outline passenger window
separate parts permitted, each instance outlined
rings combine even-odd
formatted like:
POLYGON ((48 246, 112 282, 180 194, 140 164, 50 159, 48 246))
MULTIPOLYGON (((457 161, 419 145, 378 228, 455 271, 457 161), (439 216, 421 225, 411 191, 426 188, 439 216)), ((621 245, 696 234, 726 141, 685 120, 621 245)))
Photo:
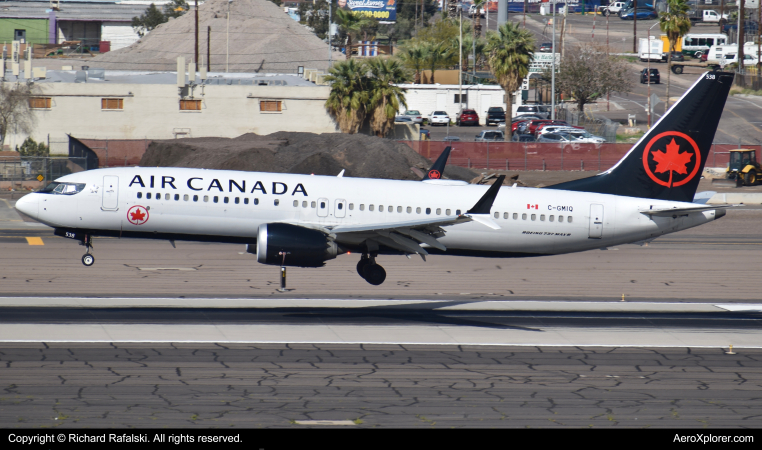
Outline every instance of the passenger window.
POLYGON ((509 219, 509 213, 505 212, 503 216, 504 219, 509 219))
POLYGON ((249 200, 248 198, 244 198, 244 204, 248 205, 249 204, 249 200))
POLYGON ((238 197, 236 197, 234 201, 235 201, 235 204, 240 204, 240 198, 238 197))
POLYGON ((326 207, 326 203, 324 202, 320 202, 320 209, 325 209, 326 207))
POLYGON ((174 200, 177 201, 179 201, 180 197, 180 195, 179 194, 175 194, 174 196, 174 200))
POLYGON ((348 207, 350 209, 348 210, 353 210, 354 208, 354 204, 352 203, 350 203, 348 207))
POLYGON ((259 204, 259 200, 258 198, 254 198, 253 203, 254 205, 258 205, 259 204))
POLYGON ((383 205, 379 205, 379 212, 384 212, 384 207, 383 205))
POLYGON ((421 208, 419 207, 416 208, 416 213, 419 214, 421 213, 421 208))
POLYGON ((527 214, 525 213, 523 214, 522 215, 522 220, 526 220, 527 218, 527 214))
POLYGON ((544 215, 540 215, 540 221, 545 221, 545 215, 543 214, 544 215))
POLYGON ((337 208, 340 210, 344 209, 343 208, 343 203, 339 202, 337 205, 337 208))
POLYGON ((412 213, 412 207, 408 206, 406 209, 407 214, 408 213, 412 213))
POLYGON ((274 206, 279 206, 279 199, 275 199, 274 202, 274 206))
POLYGON ((549 221, 552 222, 554 222, 554 215, 550 215, 549 217, 549 221))
POLYGON ((536 214, 532 214, 531 216, 531 220, 534 221, 536 220, 536 214))
POLYGON ((426 208, 426 214, 429 215, 431 214, 431 208, 426 208))
POLYGON ((558 222, 564 222, 564 216, 560 215, 558 219, 558 222))
POLYGON ((460 216, 461 214, 461 210, 459 209, 456 210, 456 215, 460 216))
POLYGON ((299 201, 298 200, 294 200, 293 202, 293 206, 296 207, 300 206, 299 205, 299 201))
POLYGON ((142 198, 142 192, 138 192, 137 194, 137 198, 140 199, 142 198))
POLYGON ((572 223, 573 222, 573 218, 572 216, 568 216, 567 221, 568 223, 572 223))
POLYGON ((183 196, 183 200, 186 201, 190 200, 189 199, 189 195, 187 194, 186 194, 183 196))
POLYGON ((451 215, 451 211, 450 209, 446 209, 445 213, 447 216, 451 215))
POLYGON ((310 203, 310 207, 312 208, 316 208, 316 203, 317 202, 313 201, 310 203))
POLYGON ((371 204, 368 206, 368 210, 370 211, 374 211, 374 206, 375 205, 371 204))
POLYGON ((214 196, 213 198, 213 202, 216 203, 218 203, 219 199, 219 197, 218 196, 214 196))
POLYGON ((209 198, 209 196, 205 195, 203 198, 204 203, 205 202, 208 202, 209 198))
POLYGON ((156 193, 155 195, 155 199, 159 200, 161 199, 161 195, 160 193, 156 193))
POLYGON ((308 202, 307 201, 303 201, 302 203, 302 207, 305 208, 309 207, 308 206, 308 202))
POLYGON ((498 213, 500 212, 495 212, 494 214, 494 218, 497 219, 499 219, 500 214, 498 213))
POLYGON ((441 215, 441 208, 437 208, 436 211, 436 215, 441 215))
POLYGON ((402 213, 403 209, 403 207, 402 206, 398 206, 397 208, 397 212, 400 213, 402 213))
POLYGON ((146 195, 146 199, 151 199, 151 195, 152 195, 149 191, 146 195))
POLYGON ((388 206, 387 212, 391 212, 389 213, 393 212, 394 208, 393 206, 388 206))
POLYGON ((227 197, 224 197, 224 203, 227 204, 229 203, 229 197, 225 196, 227 197))
POLYGON ((165 195, 165 200, 170 200, 170 195, 171 194, 167 193, 165 195))
POLYGON ((513 219, 516 220, 518 219, 518 213, 513 213, 513 219))
POLYGON ((364 204, 360 204, 359 206, 359 210, 362 211, 366 210, 365 209, 365 205, 364 204))

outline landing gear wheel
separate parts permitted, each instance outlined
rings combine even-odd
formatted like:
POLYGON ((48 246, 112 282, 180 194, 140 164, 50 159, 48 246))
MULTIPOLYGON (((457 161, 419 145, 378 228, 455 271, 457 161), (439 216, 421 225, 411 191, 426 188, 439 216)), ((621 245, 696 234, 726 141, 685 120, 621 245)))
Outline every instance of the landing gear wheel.
POLYGON ((363 278, 365 278, 364 271, 366 267, 370 264, 370 260, 367 258, 362 257, 360 260, 357 264, 357 271, 359 275, 363 278))
POLYGON ((88 253, 88 254, 83 255, 82 260, 83 265, 87 266, 88 267, 93 265, 94 263, 94 259, 93 255, 92 255, 88 253))
POLYGON ((744 175, 744 184, 748 186, 753 186, 757 184, 758 178, 757 172, 754 170, 750 170, 749 172, 744 175))
POLYGON ((386 277, 386 273, 382 266, 375 264, 368 264, 364 269, 364 279, 372 285, 379 285, 384 282, 386 277))

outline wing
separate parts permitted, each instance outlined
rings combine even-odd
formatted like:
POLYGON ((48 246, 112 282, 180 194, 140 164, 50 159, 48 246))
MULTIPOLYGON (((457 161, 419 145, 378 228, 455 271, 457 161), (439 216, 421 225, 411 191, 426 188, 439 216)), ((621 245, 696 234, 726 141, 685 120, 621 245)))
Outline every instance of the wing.
POLYGON ((473 221, 478 222, 493 229, 501 228, 489 218, 490 210, 505 176, 500 176, 474 206, 464 214, 452 216, 440 216, 409 221, 387 222, 373 224, 345 225, 330 225, 289 222, 295 225, 317 229, 323 232, 337 242, 357 246, 365 246, 369 252, 376 252, 381 245, 409 254, 419 254, 424 260, 428 253, 422 244, 445 252, 447 248, 436 239, 445 236, 445 228, 450 226, 473 221))

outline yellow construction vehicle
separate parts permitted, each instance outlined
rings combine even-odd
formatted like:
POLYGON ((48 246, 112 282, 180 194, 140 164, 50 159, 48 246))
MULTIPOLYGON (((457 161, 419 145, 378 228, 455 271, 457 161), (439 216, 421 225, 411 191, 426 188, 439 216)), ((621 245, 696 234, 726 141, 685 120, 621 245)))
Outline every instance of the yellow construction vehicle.
POLYGON ((730 159, 727 171, 727 178, 731 180, 736 179, 736 186, 753 186, 760 182, 762 178, 762 168, 756 157, 756 150, 750 149, 738 149, 730 151, 730 159))

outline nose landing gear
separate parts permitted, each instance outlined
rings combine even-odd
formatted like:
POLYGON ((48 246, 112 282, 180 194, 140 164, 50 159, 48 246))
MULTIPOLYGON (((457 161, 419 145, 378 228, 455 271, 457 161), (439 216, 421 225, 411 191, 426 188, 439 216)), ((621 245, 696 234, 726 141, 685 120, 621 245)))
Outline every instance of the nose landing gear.
POLYGON ((386 275, 384 268, 375 262, 375 257, 378 255, 372 254, 363 254, 363 255, 357 265, 357 271, 360 276, 372 285, 380 285, 385 281, 386 275))
POLYGON ((89 267, 93 265, 95 260, 94 256, 91 254, 93 246, 92 243, 92 237, 89 235, 85 235, 84 240, 79 244, 86 246, 86 253, 82 257, 82 262, 85 266, 89 267))

